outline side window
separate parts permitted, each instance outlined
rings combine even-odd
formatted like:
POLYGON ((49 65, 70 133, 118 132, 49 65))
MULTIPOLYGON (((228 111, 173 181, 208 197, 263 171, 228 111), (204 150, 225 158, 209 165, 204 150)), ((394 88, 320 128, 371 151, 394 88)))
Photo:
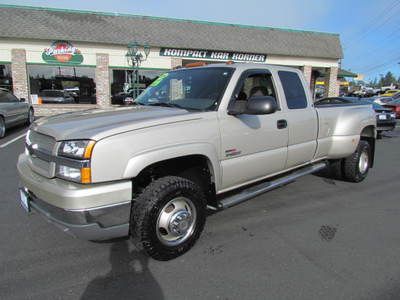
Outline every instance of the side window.
POLYGON ((4 103, 8 102, 8 100, 6 96, 8 94, 5 92, 0 90, 0 103, 4 103))
POLYGON ((307 100, 303 85, 297 73, 288 71, 279 71, 278 74, 282 84, 287 103, 289 109, 302 109, 307 107, 307 100))
POLYGON ((7 102, 19 102, 18 98, 12 94, 10 93, 6 93, 7 102))
POLYGON ((235 96, 237 100, 247 101, 250 97, 255 96, 270 96, 276 98, 276 95, 271 76, 270 74, 262 73, 253 73, 245 78, 241 87, 238 92, 235 96))

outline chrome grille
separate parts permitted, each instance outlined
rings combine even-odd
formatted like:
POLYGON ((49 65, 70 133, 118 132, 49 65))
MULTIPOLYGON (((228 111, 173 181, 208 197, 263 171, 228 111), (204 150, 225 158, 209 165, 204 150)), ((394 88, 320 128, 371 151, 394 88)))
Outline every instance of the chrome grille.
POLYGON ((28 142, 33 145, 33 144, 37 144, 38 149, 42 150, 48 153, 52 153, 53 150, 56 142, 54 138, 31 130, 29 133, 28 138, 28 142))
MULTIPOLYGON (((51 155, 55 147, 56 143, 55 139, 49 136, 30 130, 27 139, 27 143, 39 151, 51 155)), ((36 156, 34 152, 30 157, 30 162, 32 170, 41 175, 47 177, 54 177, 54 173, 55 169, 54 163, 42 159, 36 156)))

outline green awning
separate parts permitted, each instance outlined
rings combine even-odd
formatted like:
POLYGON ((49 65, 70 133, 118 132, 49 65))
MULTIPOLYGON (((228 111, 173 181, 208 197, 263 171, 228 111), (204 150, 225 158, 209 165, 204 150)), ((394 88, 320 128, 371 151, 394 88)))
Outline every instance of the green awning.
POLYGON ((338 78, 348 77, 352 77, 354 78, 358 76, 358 75, 349 71, 343 69, 339 69, 338 72, 338 78))
MULTIPOLYGON (((338 70, 338 76, 336 77, 341 78, 350 77, 354 78, 358 76, 358 75, 347 70, 341 69, 338 70)), ((323 71, 318 70, 319 74, 319 77, 325 77, 326 73, 323 71)))

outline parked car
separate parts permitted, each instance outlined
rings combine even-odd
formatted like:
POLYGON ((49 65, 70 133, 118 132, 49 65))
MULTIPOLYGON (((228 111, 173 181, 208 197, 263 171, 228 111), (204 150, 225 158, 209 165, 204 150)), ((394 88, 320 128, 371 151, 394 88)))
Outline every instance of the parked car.
POLYGON ((365 179, 374 162, 376 127, 376 116, 370 106, 354 104, 350 105, 313 105, 312 96, 302 72, 298 69, 279 66, 245 63, 228 63, 191 68, 182 68, 163 74, 137 98, 135 107, 121 107, 60 115, 36 121, 27 135, 25 152, 20 155, 17 167, 22 186, 20 193, 21 204, 27 211, 34 210, 70 234, 90 240, 101 240, 130 235, 137 247, 156 259, 168 260, 183 254, 193 246, 204 228, 207 207, 214 210, 225 209, 304 176, 330 166, 347 181, 359 182, 365 179))
POLYGON ((116 94, 111 97, 111 104, 114 105, 129 105, 134 104, 134 101, 133 90, 132 90, 128 92, 121 92, 116 94))
POLYGON ((42 99, 42 103, 46 103, 61 104, 75 103, 75 99, 74 98, 71 94, 66 91, 62 90, 42 90, 38 96, 42 99))
POLYGON ((6 133, 6 130, 14 126, 25 123, 29 125, 34 121, 34 110, 30 104, 26 102, 24 98, 19 99, 11 93, 6 90, 0 89, 0 138, 4 137, 6 133))
POLYGON ((394 94, 391 98, 394 98, 392 99, 396 100, 400 99, 400 92, 398 92, 394 94))
POLYGON ((330 97, 328 98, 324 98, 314 103, 319 106, 323 105, 340 104, 344 105, 363 104, 368 105, 372 105, 372 108, 375 112, 377 125, 376 129, 378 138, 382 138, 382 133, 386 131, 391 131, 395 129, 396 125, 396 116, 389 107, 387 108, 375 103, 373 98, 365 99, 361 99, 354 97, 330 97))
POLYGON ((368 99, 374 100, 372 101, 376 103, 376 104, 383 105, 394 100, 393 99, 392 97, 386 97, 378 96, 376 97, 372 97, 368 99))
POLYGON ((386 107, 389 108, 396 114, 396 118, 400 118, 400 99, 396 99, 398 100, 394 100, 383 105, 386 107))
POLYGON ((400 90, 394 89, 390 90, 385 91, 385 93, 380 96, 384 97, 391 97, 397 93, 400 92, 400 90))

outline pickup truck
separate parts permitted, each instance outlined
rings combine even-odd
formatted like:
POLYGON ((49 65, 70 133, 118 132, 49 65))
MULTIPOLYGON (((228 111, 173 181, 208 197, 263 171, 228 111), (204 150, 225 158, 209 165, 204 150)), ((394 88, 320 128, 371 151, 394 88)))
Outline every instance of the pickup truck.
POLYGON ((299 177, 327 168, 336 176, 348 181, 361 182, 373 165, 376 134, 376 117, 371 107, 364 105, 324 105, 318 108, 314 105, 306 82, 300 70, 286 67, 256 64, 224 63, 199 67, 173 70, 160 76, 136 99, 133 107, 115 107, 63 114, 40 119, 33 123, 27 135, 25 153, 20 155, 17 167, 21 181, 20 200, 26 211, 34 210, 72 235, 90 240, 101 240, 130 235, 137 247, 157 260, 170 260, 188 251, 199 237, 205 224, 207 209, 217 210, 226 208, 293 181, 299 177))

